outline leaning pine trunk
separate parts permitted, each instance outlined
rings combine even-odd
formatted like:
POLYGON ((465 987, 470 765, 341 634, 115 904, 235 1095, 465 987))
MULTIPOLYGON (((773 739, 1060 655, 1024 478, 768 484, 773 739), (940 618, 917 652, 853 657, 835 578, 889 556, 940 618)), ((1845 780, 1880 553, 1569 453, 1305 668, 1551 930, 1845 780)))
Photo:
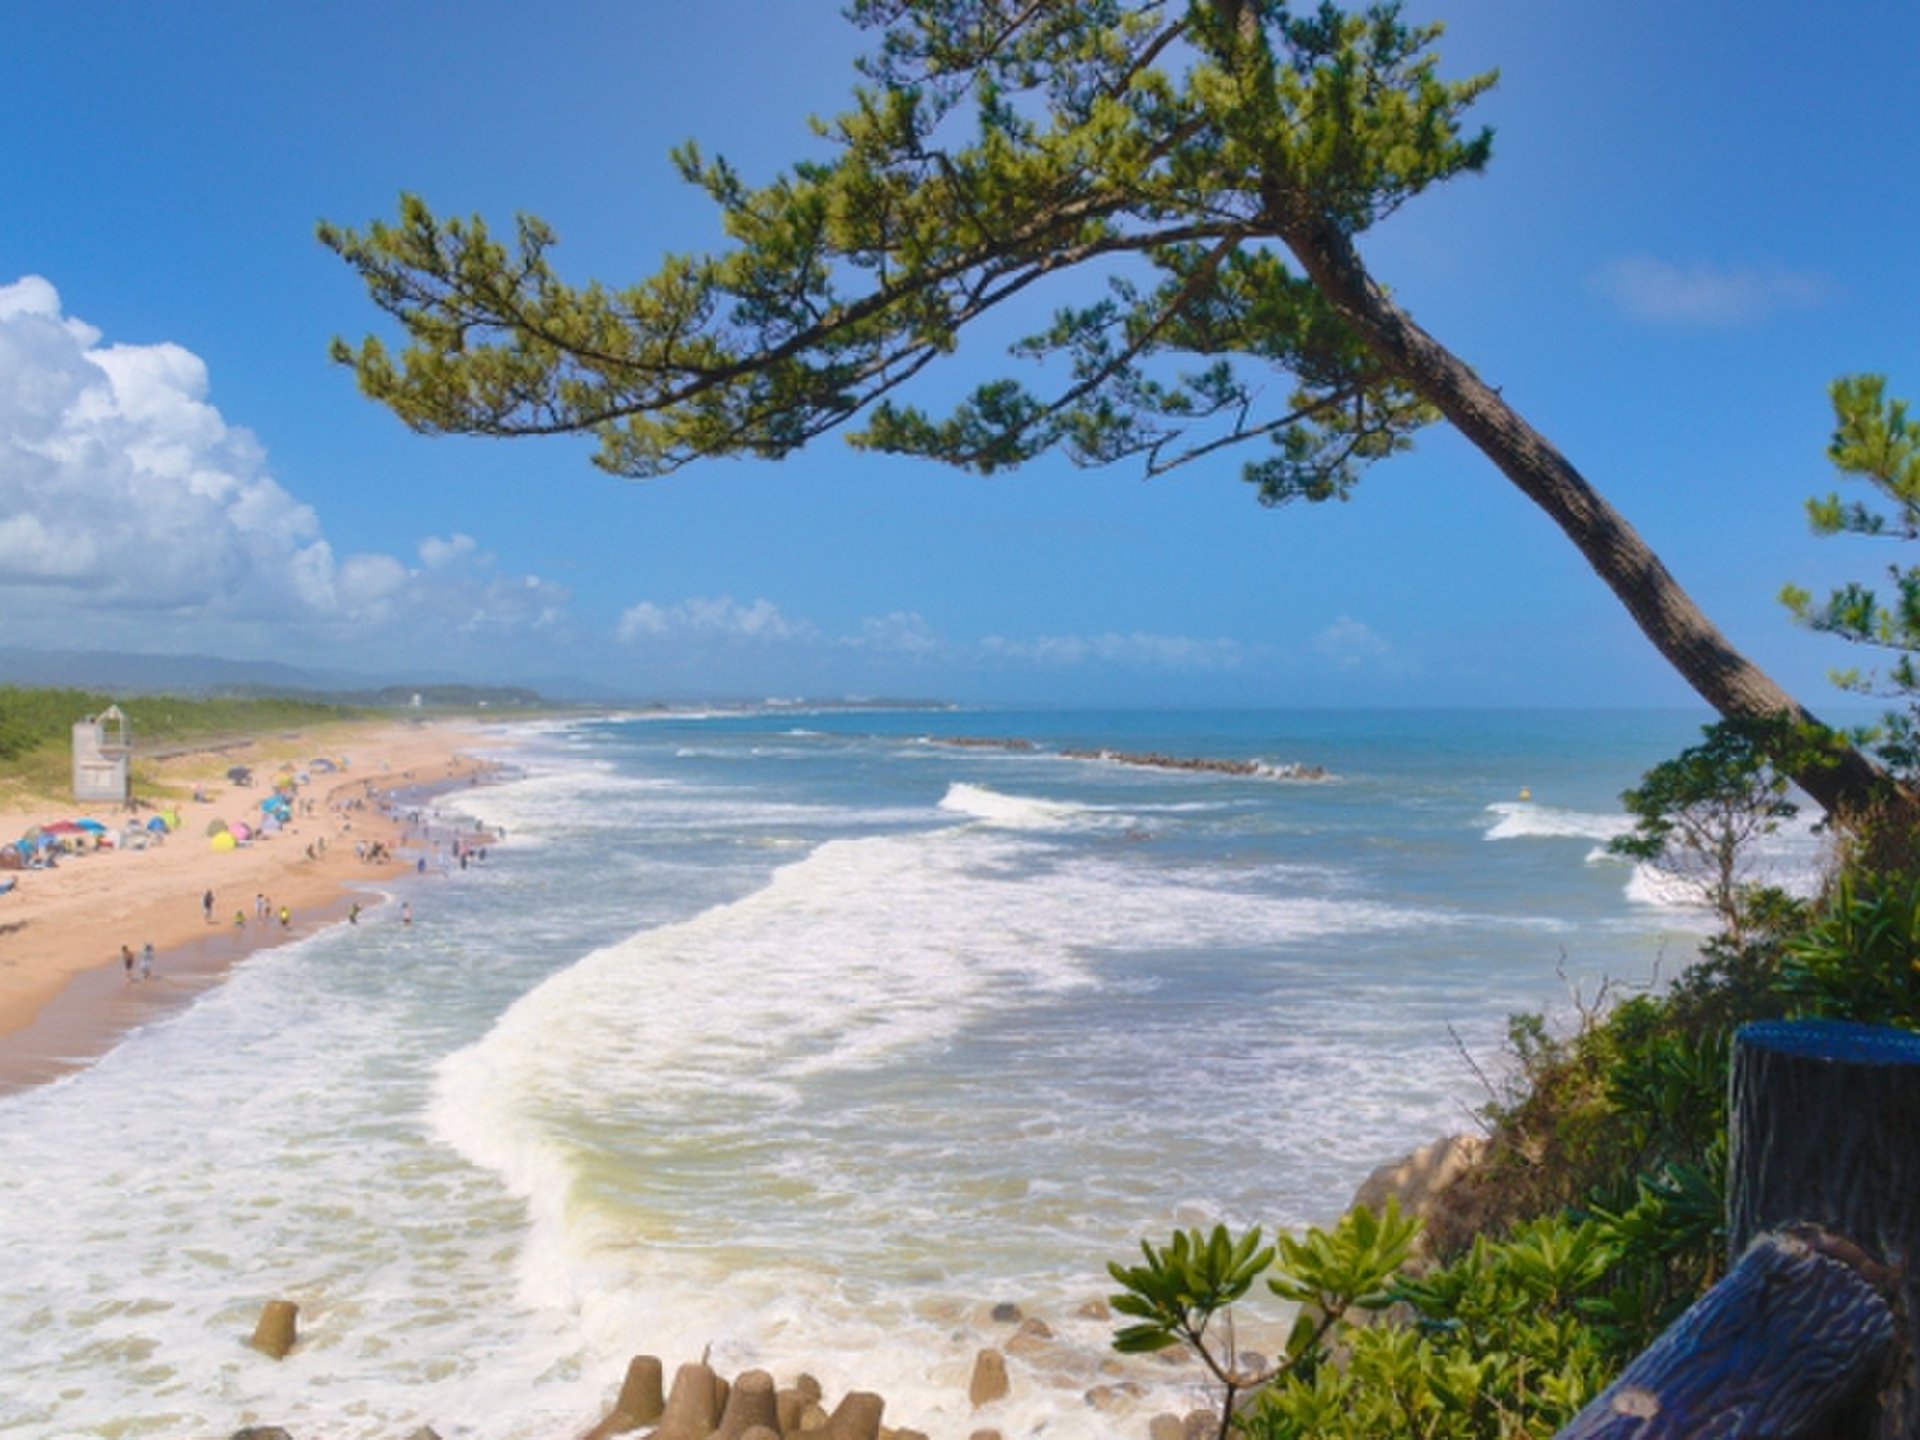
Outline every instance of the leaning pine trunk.
MULTIPOLYGON (((1347 236, 1318 215, 1282 228, 1287 244, 1303 268, 1380 359, 1448 419, 1571 539, 1652 642, 1704 700, 1729 720, 1785 717, 1798 725, 1820 726, 1816 718, 1734 647, 1691 599, 1635 530, 1599 495, 1567 459, 1471 369, 1420 327, 1373 282, 1347 236)), ((1802 765, 1792 778, 1830 815, 1863 814, 1885 790, 1887 779, 1871 759, 1837 739, 1821 764, 1802 765)))

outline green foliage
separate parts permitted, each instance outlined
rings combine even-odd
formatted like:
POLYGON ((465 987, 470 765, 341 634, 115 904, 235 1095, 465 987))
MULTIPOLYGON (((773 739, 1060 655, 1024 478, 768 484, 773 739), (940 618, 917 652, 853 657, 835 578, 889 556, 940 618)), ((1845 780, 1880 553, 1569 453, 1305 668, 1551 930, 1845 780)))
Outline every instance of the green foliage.
POLYGON ((1392 1302, 1390 1287, 1409 1257, 1420 1226, 1391 1203, 1381 1215, 1357 1207, 1330 1231, 1310 1230, 1301 1238, 1281 1236, 1275 1246, 1263 1245, 1259 1226, 1234 1237, 1225 1227, 1177 1232, 1163 1247, 1141 1242, 1146 1264, 1128 1267, 1110 1263, 1109 1274, 1124 1288, 1110 1300, 1115 1310, 1136 1320, 1118 1330, 1113 1343, 1123 1353, 1150 1353, 1181 1344, 1190 1350, 1223 1387, 1223 1435, 1242 1391, 1271 1383, 1279 1373, 1312 1371, 1326 1359, 1325 1338, 1351 1309, 1381 1309, 1392 1302), (1278 1270, 1267 1280, 1270 1291, 1303 1307, 1276 1367, 1247 1371, 1229 1342, 1217 1345, 1208 1336, 1214 1318, 1225 1317, 1278 1258, 1278 1270))
POLYGON ((63 744, 68 741, 73 724, 85 716, 102 711, 112 702, 105 697, 71 689, 26 689, 6 685, 0 688, 0 761, 16 760, 39 746, 57 741, 63 744))
MULTIPOLYGON (((1836 423, 1827 454, 1839 475, 1868 485, 1870 501, 1844 501, 1837 492, 1807 501, 1808 518, 1815 533, 1913 541, 1920 538, 1920 428, 1910 422, 1905 401, 1888 397, 1884 375, 1856 375, 1835 380, 1829 389, 1836 423)), ((1895 658, 1884 675, 1853 668, 1833 672, 1834 681, 1845 689, 1899 697, 1906 707, 1885 717, 1877 752, 1889 767, 1910 780, 1920 775, 1920 666, 1920 566, 1888 565, 1886 593, 1855 581, 1833 589, 1823 601, 1797 585, 1784 586, 1781 597, 1798 622, 1856 645, 1887 652, 1895 658)))
POLYGON ((1350 1210, 1331 1232, 1312 1229, 1298 1239, 1282 1235, 1277 1244, 1280 1272, 1268 1281, 1270 1290, 1279 1297, 1307 1305, 1337 1319, 1349 1309, 1378 1310, 1393 1302, 1389 1285, 1408 1258, 1420 1229, 1418 1220, 1400 1215, 1397 1202, 1391 1199, 1379 1215, 1363 1206, 1350 1210))
POLYGON ((1611 851, 1649 862, 1689 885, 1735 938, 1740 935, 1750 896, 1758 884, 1744 872, 1754 845, 1799 811, 1788 797, 1789 775, 1818 762, 1828 742, 1826 734, 1776 716, 1765 719, 1724 720, 1703 728, 1703 741, 1647 771, 1640 784, 1622 793, 1622 803, 1635 820, 1634 829, 1610 842, 1611 851))
POLYGON ((1234 1239, 1223 1224, 1207 1236, 1197 1229, 1174 1234, 1168 1245, 1159 1247, 1141 1242, 1146 1264, 1132 1267, 1109 1266, 1111 1276, 1124 1290, 1111 1298, 1114 1309, 1141 1322, 1121 1329, 1115 1337, 1115 1347, 1125 1353, 1155 1352, 1180 1343, 1201 1345, 1212 1317, 1242 1297, 1275 1257, 1273 1247, 1262 1246, 1259 1226, 1234 1239))
POLYGON ((1786 946, 1782 985, 1800 1014, 1920 1029, 1920 876, 1844 875, 1812 923, 1786 946))
POLYGON ((1056 447, 1084 465, 1137 457, 1155 472, 1239 443, 1259 449, 1245 472, 1267 503, 1344 497, 1366 464, 1396 451, 1437 415, 1369 351, 1319 287, 1282 258, 1298 241, 1357 235, 1432 185, 1486 164, 1490 132, 1467 133, 1465 115, 1493 78, 1439 79, 1432 27, 1403 24, 1396 4, 1296 12, 1271 2, 1070 0, 1009 11, 986 0, 855 0, 849 15, 877 37, 850 110, 813 126, 826 153, 756 187, 691 143, 673 155, 681 174, 716 204, 732 249, 666 259, 655 274, 623 289, 564 283, 549 262, 556 235, 543 221, 521 216, 508 243, 479 219, 437 218, 417 196, 402 196, 398 222, 318 229, 405 336, 397 356, 377 336, 332 350, 368 393, 418 430, 509 436, 587 430, 600 439, 596 463, 618 475, 653 477, 712 454, 782 455, 865 413, 855 444, 991 473, 1056 447), (1047 322, 1012 347, 1017 360, 1053 364, 1043 386, 997 377, 939 417, 898 399, 899 388, 953 351, 967 328, 1003 305, 1031 308, 1043 283, 1063 291, 1047 322))
POLYGON ((1584 1328, 1577 1317, 1615 1263, 1616 1247, 1603 1224, 1540 1221, 1498 1245, 1484 1240, 1453 1264, 1413 1280, 1405 1272, 1419 1226, 1390 1203, 1382 1214, 1356 1207, 1328 1231, 1315 1229, 1262 1249, 1257 1229, 1233 1240, 1224 1229, 1178 1235, 1165 1247, 1144 1246, 1148 1265, 1111 1271, 1127 1289, 1113 1300, 1122 1313, 1148 1317, 1149 1325, 1124 1327, 1114 1342, 1122 1350, 1157 1349, 1184 1341, 1224 1384, 1223 1426, 1263 1440, 1414 1435, 1478 1440, 1549 1431, 1574 1413, 1603 1383, 1608 1354, 1601 1333, 1584 1328), (1205 1340, 1208 1319, 1246 1294, 1265 1259, 1276 1262, 1268 1289, 1301 1308, 1280 1364, 1260 1375, 1241 1374, 1205 1340), (1359 1324, 1356 1317, 1397 1305, 1410 1310, 1412 1324, 1359 1324), (1235 1405, 1237 1392, 1257 1386, 1252 1404, 1235 1405))
POLYGON ((16 763, 34 752, 54 747, 65 753, 75 723, 116 703, 125 714, 137 746, 202 736, 288 729, 355 718, 360 712, 324 703, 303 700, 199 698, 151 695, 118 700, 108 695, 74 689, 0 686, 0 762, 16 763))

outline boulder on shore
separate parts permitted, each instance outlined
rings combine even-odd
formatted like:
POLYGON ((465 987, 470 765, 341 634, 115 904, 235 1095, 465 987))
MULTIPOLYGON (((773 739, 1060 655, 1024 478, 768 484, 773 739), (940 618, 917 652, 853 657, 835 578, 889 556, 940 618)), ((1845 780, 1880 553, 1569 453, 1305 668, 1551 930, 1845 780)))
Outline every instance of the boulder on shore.
POLYGON ((1456 1135, 1436 1141, 1375 1169, 1355 1192, 1352 1204, 1380 1212, 1390 1198, 1397 1200, 1402 1213, 1424 1221, 1417 1252, 1423 1255, 1447 1254, 1471 1238, 1478 1228, 1464 1181, 1473 1174, 1489 1144, 1482 1136, 1456 1135))

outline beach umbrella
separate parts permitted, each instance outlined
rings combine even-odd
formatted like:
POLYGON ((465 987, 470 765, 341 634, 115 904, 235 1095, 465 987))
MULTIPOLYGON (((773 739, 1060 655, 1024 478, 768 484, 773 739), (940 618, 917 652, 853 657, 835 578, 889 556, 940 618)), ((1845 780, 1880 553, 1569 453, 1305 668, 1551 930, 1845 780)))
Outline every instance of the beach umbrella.
POLYGON ((80 828, 96 834, 102 834, 106 832, 108 827, 98 820, 90 818, 82 818, 74 823, 80 828))
POLYGON ((230 851, 236 848, 238 843, 230 832, 223 830, 211 836, 210 847, 217 852, 223 852, 230 851))
POLYGON ((205 833, 210 837, 228 833, 228 824, 222 819, 214 819, 207 824, 205 833))

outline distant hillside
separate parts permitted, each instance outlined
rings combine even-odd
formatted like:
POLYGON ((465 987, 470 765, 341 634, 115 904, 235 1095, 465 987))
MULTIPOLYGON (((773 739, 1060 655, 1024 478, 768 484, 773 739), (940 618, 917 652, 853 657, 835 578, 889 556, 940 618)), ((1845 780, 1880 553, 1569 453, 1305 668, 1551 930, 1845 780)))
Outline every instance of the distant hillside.
POLYGON ((285 698, 342 705, 387 708, 411 707, 414 703, 437 708, 529 708, 548 704, 537 690, 524 686, 379 681, 364 675, 306 669, 271 661, 236 660, 202 655, 167 656, 103 651, 42 651, 0 647, 0 684, 31 688, 73 688, 119 695, 162 694, 247 699, 285 698))
POLYGON ((233 698, 302 698, 351 707, 464 709, 483 708, 543 708, 551 704, 534 689, 512 686, 450 684, 392 685, 371 688, 318 691, 269 685, 222 685, 209 688, 207 694, 233 698))
POLYGON ((225 686, 253 686, 291 692, 317 692, 366 684, 365 678, 311 671, 270 661, 241 661, 201 655, 167 656, 105 651, 45 651, 0 647, 0 683, 28 687, 72 687, 128 693, 201 693, 225 686))

